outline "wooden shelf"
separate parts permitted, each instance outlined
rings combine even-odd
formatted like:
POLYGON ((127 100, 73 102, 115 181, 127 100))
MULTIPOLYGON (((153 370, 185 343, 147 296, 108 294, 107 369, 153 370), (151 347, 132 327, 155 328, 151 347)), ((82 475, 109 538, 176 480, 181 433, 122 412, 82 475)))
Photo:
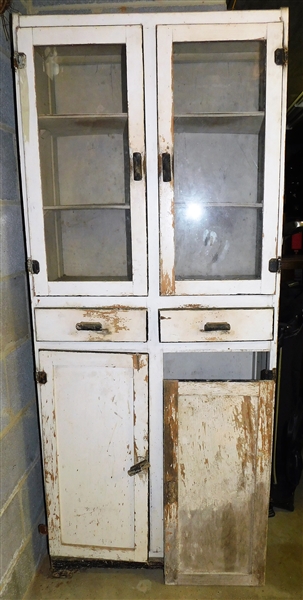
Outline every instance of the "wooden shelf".
POLYGON ((241 134, 259 134, 264 119, 265 113, 260 111, 251 113, 213 113, 178 115, 177 113, 174 118, 174 129, 175 133, 218 133, 241 134))
POLYGON ((127 113, 122 113, 118 114, 86 115, 50 115, 40 116, 38 120, 40 135, 43 135, 43 131, 46 131, 55 136, 72 136, 123 133, 127 123, 127 113))

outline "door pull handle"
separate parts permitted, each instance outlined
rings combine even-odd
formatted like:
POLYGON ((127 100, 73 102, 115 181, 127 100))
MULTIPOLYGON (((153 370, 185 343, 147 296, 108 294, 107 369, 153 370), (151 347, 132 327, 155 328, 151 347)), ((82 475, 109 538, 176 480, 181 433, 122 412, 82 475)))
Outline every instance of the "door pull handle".
POLYGON ((137 152, 133 152, 133 168, 134 180, 137 181, 141 181, 142 179, 142 158, 141 153, 137 152))
POLYGON ((76 328, 79 332, 80 330, 87 331, 102 331, 102 324, 99 322, 80 322, 76 324, 76 328))
POLYGON ((200 331, 230 331, 231 327, 229 323, 225 322, 209 322, 205 323, 204 328, 200 331))
POLYGON ((163 182, 170 182, 172 177, 171 176, 171 157, 169 153, 163 153, 162 156, 162 170, 163 182))

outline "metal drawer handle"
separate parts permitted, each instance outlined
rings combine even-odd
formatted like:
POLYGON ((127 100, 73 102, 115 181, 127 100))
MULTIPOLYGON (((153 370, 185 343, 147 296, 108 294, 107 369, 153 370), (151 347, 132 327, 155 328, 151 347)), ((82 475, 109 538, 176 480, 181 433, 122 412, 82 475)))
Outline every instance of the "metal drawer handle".
POLYGON ((99 322, 80 322, 76 324, 76 328, 77 330, 92 331, 102 331, 102 324, 99 322))
POLYGON ((206 322, 204 326, 203 331, 230 331, 231 327, 229 323, 225 322, 206 322))
POLYGON ((141 153, 137 152, 134 152, 133 155, 133 166, 134 180, 137 181, 141 181, 142 179, 142 160, 141 153))
POLYGON ((171 180, 171 157, 169 153, 163 153, 162 156, 162 168, 163 182, 170 182, 171 180))

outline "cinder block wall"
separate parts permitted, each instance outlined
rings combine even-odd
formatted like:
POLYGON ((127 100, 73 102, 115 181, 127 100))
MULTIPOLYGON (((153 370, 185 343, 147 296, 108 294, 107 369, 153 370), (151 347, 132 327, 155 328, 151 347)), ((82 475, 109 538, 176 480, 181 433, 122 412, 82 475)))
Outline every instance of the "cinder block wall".
POLYGON ((29 315, 25 267, 25 256, 18 172, 11 51, 10 44, 5 38, 0 19, 0 230, 0 286, 1 290, 0 307, 0 333, 1 339, 0 358, 1 429, 0 437, 1 477, 0 500, 0 594, 1 598, 18 600, 22 598, 35 573, 40 560, 46 553, 46 539, 37 532, 38 522, 45 522, 40 448, 29 315))

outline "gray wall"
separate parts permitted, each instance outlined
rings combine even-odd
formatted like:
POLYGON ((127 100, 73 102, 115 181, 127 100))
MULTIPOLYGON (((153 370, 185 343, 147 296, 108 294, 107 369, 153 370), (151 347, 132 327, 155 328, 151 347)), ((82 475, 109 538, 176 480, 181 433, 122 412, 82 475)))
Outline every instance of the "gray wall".
POLYGON ((1 430, 0 437, 1 451, 0 531, 1 535, 0 594, 3 598, 21 599, 35 573, 42 556, 46 554, 46 539, 38 533, 37 525, 41 522, 45 522, 40 450, 32 352, 25 267, 25 256, 18 172, 13 85, 10 44, 6 41, 0 20, 0 222, 1 226, 0 265, 0 282, 1 294, 0 329, 1 335, 0 358, 1 430))

